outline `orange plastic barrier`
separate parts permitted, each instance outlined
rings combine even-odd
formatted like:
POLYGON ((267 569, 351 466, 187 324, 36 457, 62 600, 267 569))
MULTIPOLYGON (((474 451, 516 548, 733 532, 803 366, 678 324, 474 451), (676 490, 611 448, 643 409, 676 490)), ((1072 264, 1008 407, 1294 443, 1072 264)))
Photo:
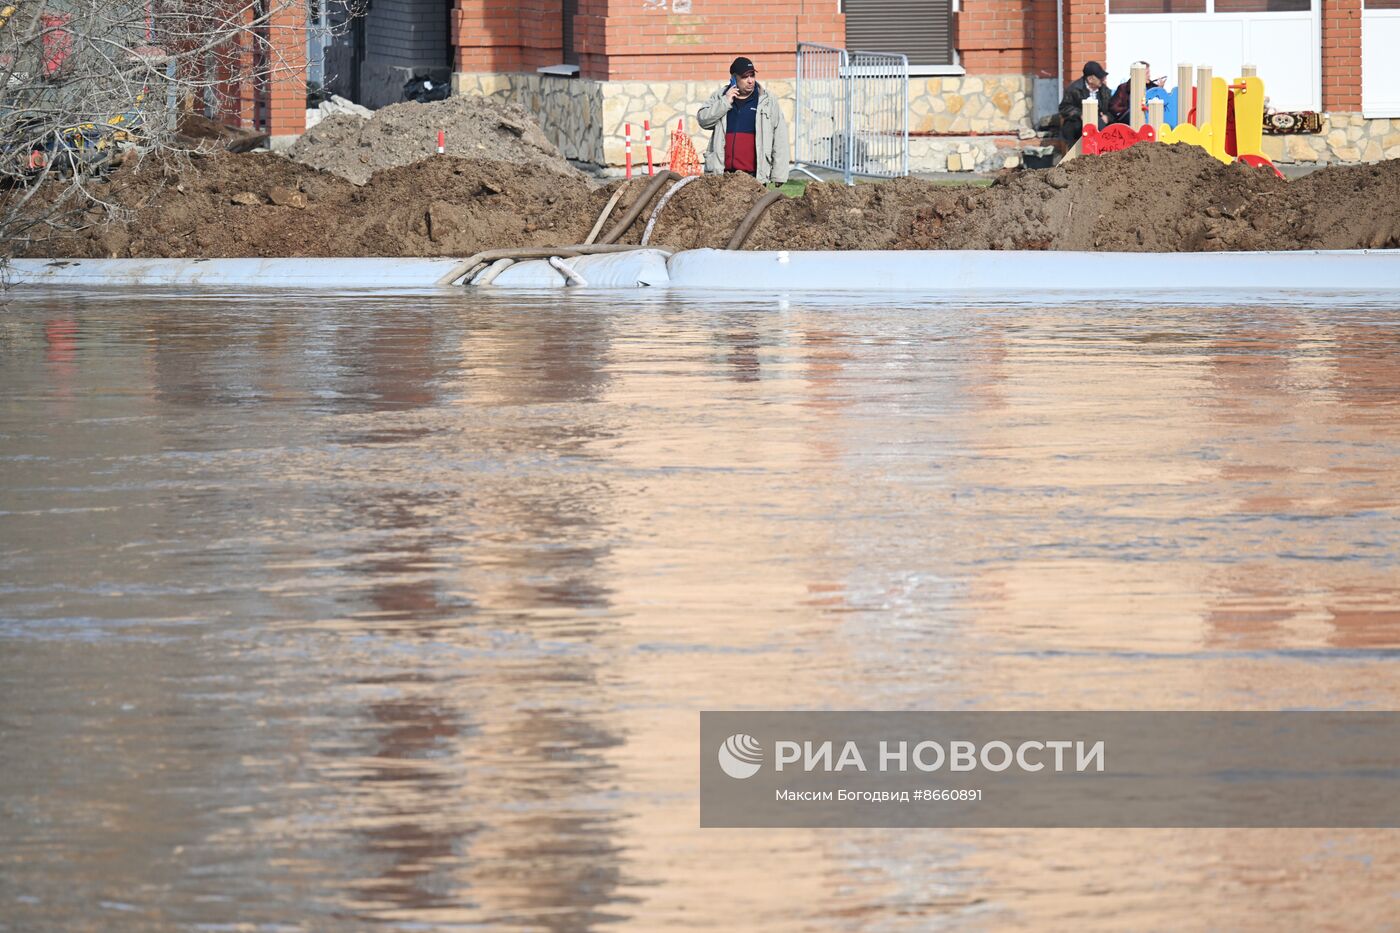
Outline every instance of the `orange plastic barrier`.
POLYGON ((679 120, 676 129, 672 134, 669 149, 669 166, 670 170, 682 176, 692 176, 701 175, 703 171, 701 161, 689 137, 683 130, 683 120, 679 120))

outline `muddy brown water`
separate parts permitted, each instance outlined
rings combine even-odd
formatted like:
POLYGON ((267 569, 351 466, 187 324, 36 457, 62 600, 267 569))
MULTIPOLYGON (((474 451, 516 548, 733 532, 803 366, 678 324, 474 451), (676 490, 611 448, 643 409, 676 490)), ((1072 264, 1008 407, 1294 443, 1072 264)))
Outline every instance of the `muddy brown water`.
POLYGON ((708 708, 1025 709, 1396 709, 1400 695, 1400 301, 1206 308, 864 303, 845 297, 707 303, 660 295, 529 297, 48 293, 14 295, 0 331, 0 929, 584 929, 1277 928, 1373 929, 1395 918, 1400 839, 1394 831, 702 831, 697 828, 697 711, 708 708))

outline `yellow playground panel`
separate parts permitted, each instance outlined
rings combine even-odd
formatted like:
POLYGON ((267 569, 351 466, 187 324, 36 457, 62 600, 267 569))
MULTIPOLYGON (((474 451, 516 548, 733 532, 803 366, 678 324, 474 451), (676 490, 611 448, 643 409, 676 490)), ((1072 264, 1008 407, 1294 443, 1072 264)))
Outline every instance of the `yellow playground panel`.
MULTIPOLYGON (((1272 165, 1262 152, 1265 93, 1264 82, 1246 65, 1246 74, 1231 80, 1213 76, 1210 68, 1201 68, 1195 90, 1190 85, 1177 87, 1176 125, 1164 121, 1154 125, 1149 122, 1134 131, 1122 126, 1111 126, 1102 131, 1096 130, 1097 120, 1086 115, 1086 154, 1120 149, 1144 141, 1197 145, 1222 162, 1246 161, 1254 165, 1272 165)), ((1134 66, 1130 107, 1133 114, 1148 113, 1143 94, 1145 73, 1138 75, 1139 66, 1134 66)), ((1190 75, 1192 66, 1184 65, 1177 70, 1181 80, 1190 75)))

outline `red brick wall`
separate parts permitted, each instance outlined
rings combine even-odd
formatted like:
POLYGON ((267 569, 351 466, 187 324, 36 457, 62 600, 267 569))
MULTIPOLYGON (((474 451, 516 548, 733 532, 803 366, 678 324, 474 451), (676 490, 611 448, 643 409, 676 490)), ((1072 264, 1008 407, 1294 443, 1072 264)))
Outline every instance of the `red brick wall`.
POLYGON ((585 50, 601 60, 600 77, 615 79, 695 80, 724 77, 733 58, 742 54, 753 59, 761 76, 790 77, 795 74, 795 52, 798 41, 844 45, 844 17, 837 10, 837 4, 807 0, 769 0, 760 4, 749 0, 693 0, 691 14, 644 10, 642 0, 608 0, 606 16, 592 35, 601 42, 585 50))
MULTIPOLYGON (((964 0, 962 11, 958 16, 956 45, 961 57, 961 64, 969 74, 1004 74, 1029 73, 1033 68, 1037 21, 1032 12, 1037 4, 1029 0, 964 0)), ((1051 0, 1050 29, 1054 26, 1053 14, 1054 4, 1051 0)))
MULTIPOLYGON (((1181 13, 1206 13, 1206 0, 1113 0, 1112 9, 1113 14, 1158 14, 1181 13)), ((1244 5, 1258 7, 1253 10, 1247 10, 1237 5, 1235 12, 1263 11, 1270 0, 1244 0, 1244 5)), ((1216 5, 1222 9, 1226 3, 1222 0, 1216 5)))
POLYGON ((562 0, 454 0, 452 26, 457 52, 456 70, 468 72, 499 72, 532 71, 540 66, 562 63, 562 0))
POLYGON ((607 59, 605 39, 609 0, 578 0, 574 26, 574 47, 579 60, 580 73, 588 78, 607 73, 607 59))
MULTIPOLYGON (((600 80, 692 80, 725 76, 731 59, 741 54, 754 58, 761 76, 789 77, 794 74, 797 41, 844 44, 844 20, 834 0, 692 0, 690 13, 673 13, 673 1, 650 8, 645 0, 579 0, 573 33, 582 76, 600 80)), ((457 69, 464 72, 525 71, 562 62, 562 0, 455 0, 454 27, 458 48, 457 69)))
MULTIPOLYGON (((294 136, 305 131, 306 103, 306 17, 304 4, 285 0, 270 15, 265 34, 269 47, 265 59, 260 46, 256 55, 253 40, 245 37, 228 43, 213 52, 215 111, 212 115, 226 125, 254 130, 265 119, 265 131, 272 136, 294 136)), ((225 9, 229 18, 241 17, 244 23, 252 25, 251 9, 238 0, 231 0, 225 9)))
POLYGON ((268 133, 272 136, 298 135, 305 131, 306 103, 306 9, 304 4, 290 2, 271 14, 268 35, 273 51, 272 59, 269 63, 271 73, 265 90, 268 116, 268 133))
MULTIPOLYGON (((582 76, 600 80, 692 80, 722 77, 734 55, 746 54, 757 62, 761 76, 790 77, 794 72, 794 52, 798 40, 845 45, 844 19, 835 0, 692 0, 689 13, 674 13, 674 0, 660 7, 659 0, 578 0, 573 36, 582 76)), ((562 63, 562 0, 454 0, 454 31, 458 47, 457 70, 469 72, 532 71, 539 66, 562 63)), ((1030 74, 1052 78, 1056 73, 1056 0, 965 0, 957 24, 957 46, 964 69, 971 74, 1030 74)), ((1104 0, 1065 0, 1065 79, 1077 78, 1085 61, 1105 58, 1104 0)))
MULTIPOLYGON (((252 41, 245 38, 226 43, 215 49, 213 53, 215 118, 226 125, 252 129, 255 125, 256 104, 254 83, 246 79, 255 65, 252 41)), ((251 12, 246 9, 234 9, 226 6, 223 13, 233 21, 240 18, 245 24, 251 23, 251 12)))
POLYGON ((1063 65, 1065 83, 1081 77, 1084 63, 1092 60, 1102 62, 1106 57, 1106 16, 1104 0, 1064 0, 1064 49, 1065 57, 1063 65))
POLYGON ((1057 72, 1056 56, 1057 52, 1056 3, 1052 0, 1035 0, 1030 6, 1029 16, 1032 39, 1030 70, 1036 77, 1047 78, 1055 77, 1057 72))
POLYGON ((1324 110, 1344 112, 1361 110, 1361 16, 1362 0, 1324 0, 1322 15, 1322 103, 1324 110))

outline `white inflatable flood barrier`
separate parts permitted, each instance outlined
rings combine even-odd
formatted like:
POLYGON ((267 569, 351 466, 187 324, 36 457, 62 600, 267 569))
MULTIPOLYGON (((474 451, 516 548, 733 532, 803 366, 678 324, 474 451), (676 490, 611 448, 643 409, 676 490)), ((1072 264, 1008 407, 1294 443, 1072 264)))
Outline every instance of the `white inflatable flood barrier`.
POLYGON ((1244 289, 1253 292, 1292 291, 1369 291, 1400 289, 1400 250, 1197 253, 1130 253, 1026 251, 985 251, 735 252, 705 249, 676 253, 668 264, 671 288, 728 289, 790 291, 839 291, 983 292, 1036 294, 1051 291, 1177 292, 1244 289))
MULTIPOLYGON (((907 292, 926 295, 992 293, 1037 298, 1048 293, 1084 297, 1102 292, 1189 295, 1248 292, 1254 294, 1352 292, 1395 292, 1400 299, 1400 250, 1314 251, 1213 253, 1106 253, 1030 251, 732 251, 705 249, 677 252, 641 248, 635 251, 493 264, 472 274, 480 292, 509 289, 605 289, 660 287, 689 291, 802 292, 818 291, 907 292)), ((215 286, 223 288, 416 289, 436 287, 460 267, 460 259, 359 259, 81 260, 13 260, 7 272, 10 283, 20 285, 152 286, 215 286)))
POLYGON ((183 286, 232 288, 361 289, 429 288, 459 265, 456 259, 349 258, 206 259, 12 260, 6 274, 10 284, 152 287, 183 286))
MULTIPOLYGON (((701 249, 677 252, 668 259, 652 250, 571 258, 564 262, 592 288, 667 286, 674 289, 769 291, 830 291, 952 293, 1134 292, 1307 291, 1371 291, 1400 289, 1400 250, 1200 253, 1135 253, 1016 251, 740 251, 701 249)), ((489 288, 552 288, 579 287, 558 264, 543 260, 523 260, 490 277, 489 268, 474 275, 473 283, 490 280, 489 288)))

